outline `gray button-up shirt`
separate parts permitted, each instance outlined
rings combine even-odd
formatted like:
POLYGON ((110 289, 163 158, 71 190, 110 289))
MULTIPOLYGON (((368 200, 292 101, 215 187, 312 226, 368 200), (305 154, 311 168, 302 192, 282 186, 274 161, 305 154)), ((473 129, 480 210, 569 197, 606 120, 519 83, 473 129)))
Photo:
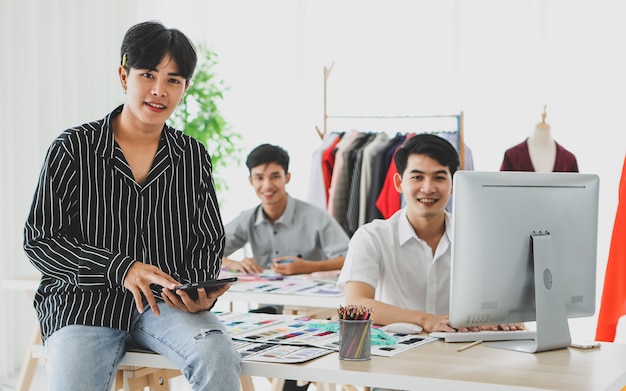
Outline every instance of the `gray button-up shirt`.
POLYGON ((303 201, 288 196, 288 200, 286 209, 282 216, 273 224, 268 221, 264 215, 261 205, 244 211, 229 223, 225 227, 226 242, 224 255, 228 256, 243 247, 246 243, 250 243, 253 255, 257 263, 264 268, 270 268, 273 259, 283 256, 297 256, 309 260, 322 260, 346 255, 348 246, 349 238, 345 232, 333 217, 325 211, 303 201))

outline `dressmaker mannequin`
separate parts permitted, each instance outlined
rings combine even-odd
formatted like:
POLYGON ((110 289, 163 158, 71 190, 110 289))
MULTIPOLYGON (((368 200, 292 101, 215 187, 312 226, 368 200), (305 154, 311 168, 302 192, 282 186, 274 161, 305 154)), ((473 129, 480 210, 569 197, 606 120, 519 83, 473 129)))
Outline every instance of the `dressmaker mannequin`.
POLYGON ((505 171, 548 172, 579 172, 576 158, 574 154, 552 139, 550 132, 550 126, 545 122, 546 114, 544 106, 544 112, 542 115, 542 122, 537 124, 533 134, 522 142, 506 150, 500 170, 505 171))
POLYGON ((535 172, 552 172, 555 166, 555 162, 557 153, 557 148, 556 143, 551 136, 551 132, 550 125, 545 122, 546 114, 545 107, 542 116, 542 122, 537 124, 532 135, 527 140, 528 150, 533 167, 535 172))

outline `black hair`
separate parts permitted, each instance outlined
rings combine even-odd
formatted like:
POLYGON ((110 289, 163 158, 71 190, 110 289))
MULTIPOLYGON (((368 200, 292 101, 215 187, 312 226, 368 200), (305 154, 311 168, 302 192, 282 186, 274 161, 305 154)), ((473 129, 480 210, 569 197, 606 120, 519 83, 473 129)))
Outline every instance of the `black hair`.
POLYGON ((419 154, 427 156, 435 160, 442 165, 448 167, 452 176, 459 169, 459 157, 457 152, 450 142, 439 136, 432 134, 417 134, 407 139, 396 151, 394 156, 394 160, 399 174, 403 174, 407 166, 408 159, 411 154, 419 154))
POLYGON ((147 21, 135 25, 128 29, 124 37, 121 47, 121 65, 128 71, 132 68, 153 70, 167 54, 177 63, 179 74, 188 81, 192 78, 197 62, 197 56, 195 48, 191 41, 179 30, 171 28, 165 28, 161 23, 153 21, 147 21))
POLYGON ((277 163, 284 169, 285 173, 288 173, 289 163, 289 156, 286 150, 276 145, 262 144, 252 150, 248 155, 246 161, 246 165, 251 173, 252 168, 265 164, 273 163, 277 163))

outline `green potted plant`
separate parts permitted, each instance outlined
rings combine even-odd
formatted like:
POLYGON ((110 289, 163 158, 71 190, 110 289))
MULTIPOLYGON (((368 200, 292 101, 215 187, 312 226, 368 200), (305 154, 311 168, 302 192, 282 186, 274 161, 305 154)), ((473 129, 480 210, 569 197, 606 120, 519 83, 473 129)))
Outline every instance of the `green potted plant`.
POLYGON ((182 130, 186 134, 200 141, 208 150, 212 159, 215 186, 218 193, 228 189, 228 185, 222 174, 222 170, 232 164, 240 164, 241 150, 238 146, 242 138, 240 134, 234 131, 222 115, 219 108, 219 102, 224 98, 223 94, 227 89, 222 80, 217 78, 213 68, 217 62, 217 54, 203 45, 198 45, 197 51, 198 55, 198 62, 193 79, 180 105, 170 118, 171 124, 174 128, 182 130))

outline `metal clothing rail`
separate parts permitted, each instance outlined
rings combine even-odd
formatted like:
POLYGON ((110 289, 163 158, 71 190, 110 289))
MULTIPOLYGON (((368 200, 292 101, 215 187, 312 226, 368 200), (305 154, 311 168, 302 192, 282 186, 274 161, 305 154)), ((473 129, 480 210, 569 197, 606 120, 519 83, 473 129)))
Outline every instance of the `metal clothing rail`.
POLYGON ((406 119, 417 118, 445 118, 458 117, 458 114, 451 114, 447 115, 387 115, 383 116, 367 115, 343 115, 327 116, 327 118, 355 118, 376 119, 389 119, 387 118, 401 119, 408 118, 406 119))
POLYGON ((327 108, 327 82, 334 65, 334 61, 330 67, 324 67, 324 71, 323 106, 323 132, 315 125, 315 129, 320 139, 323 139, 327 132, 328 128, 328 119, 418 119, 441 118, 457 118, 457 126, 460 169, 464 169, 465 165, 464 122, 464 114, 462 110, 459 114, 412 115, 328 115, 327 108))

